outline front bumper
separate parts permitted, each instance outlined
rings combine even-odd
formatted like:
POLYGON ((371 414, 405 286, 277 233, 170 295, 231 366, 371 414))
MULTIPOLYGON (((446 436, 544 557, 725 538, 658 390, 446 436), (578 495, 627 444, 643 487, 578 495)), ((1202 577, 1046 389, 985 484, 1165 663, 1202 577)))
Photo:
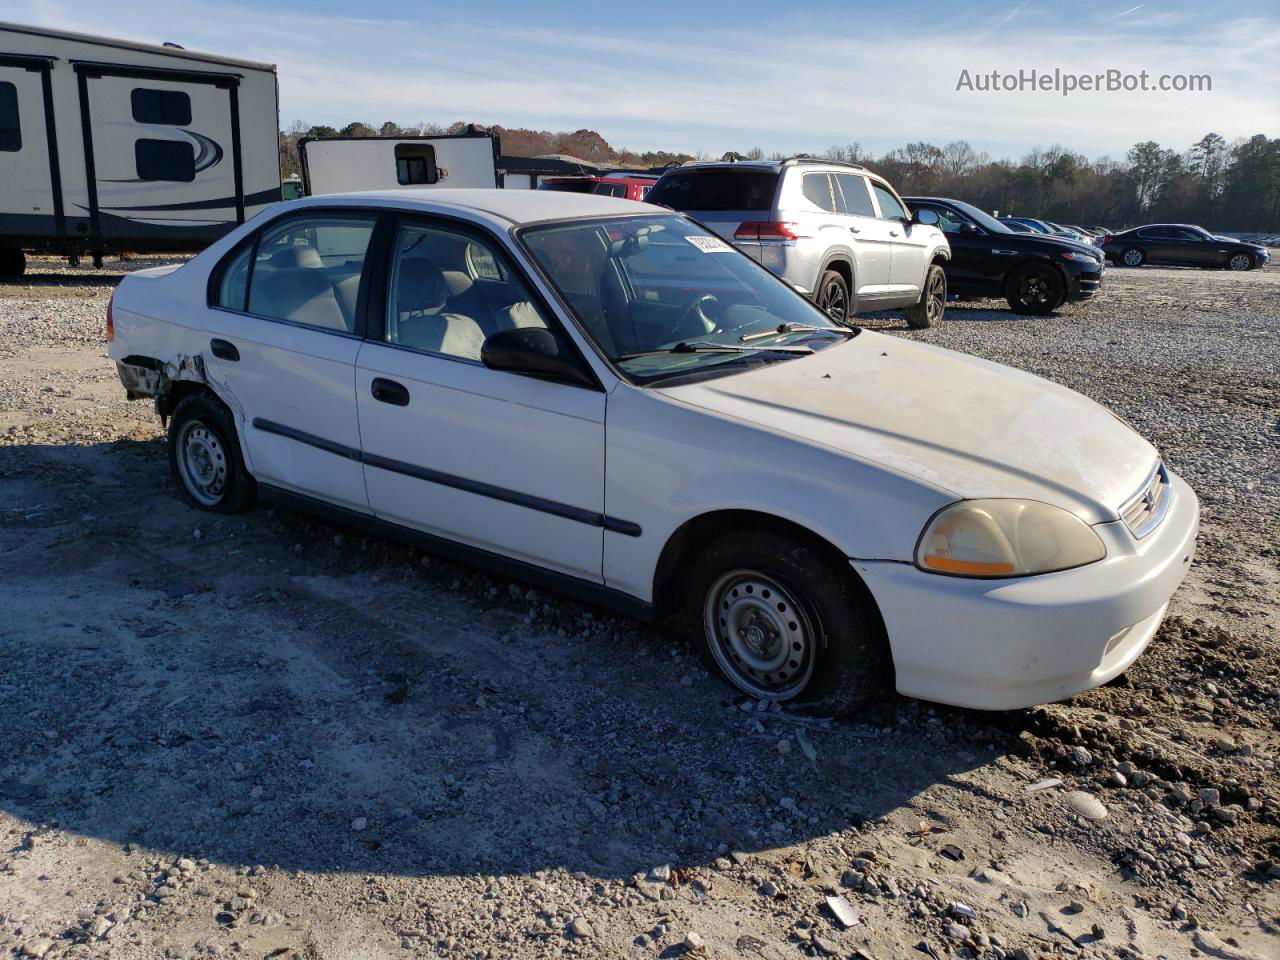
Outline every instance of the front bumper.
POLYGON ((1069 274, 1067 299, 1071 302, 1090 298, 1101 292, 1106 269, 1105 259, 1094 268, 1087 267, 1077 272, 1069 274))
POLYGON ((905 695, 975 709, 1004 710, 1056 701, 1110 681, 1134 662, 1158 630, 1171 596, 1184 578, 1193 556, 1199 518, 1198 498, 1184 480, 1170 472, 1174 499, 1160 527, 1138 542, 1121 521, 1094 526, 1107 547, 1107 558, 1091 565, 1051 574, 999 580, 979 580, 928 574, 910 564, 879 561, 852 561, 879 605, 890 642, 899 692, 905 695))

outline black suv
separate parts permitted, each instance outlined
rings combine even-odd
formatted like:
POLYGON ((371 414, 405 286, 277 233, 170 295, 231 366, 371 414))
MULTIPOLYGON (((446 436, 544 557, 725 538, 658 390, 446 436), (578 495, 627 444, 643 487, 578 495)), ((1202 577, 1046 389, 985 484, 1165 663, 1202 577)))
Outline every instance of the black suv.
POLYGON ((1004 297, 1015 312, 1038 315, 1050 314, 1065 302, 1088 298, 1100 291, 1105 267, 1102 251, 1092 245, 1041 234, 1016 232, 976 207, 962 201, 929 197, 904 197, 904 201, 915 214, 925 209, 935 212, 951 246, 952 259, 943 264, 949 290, 963 298, 1004 297))

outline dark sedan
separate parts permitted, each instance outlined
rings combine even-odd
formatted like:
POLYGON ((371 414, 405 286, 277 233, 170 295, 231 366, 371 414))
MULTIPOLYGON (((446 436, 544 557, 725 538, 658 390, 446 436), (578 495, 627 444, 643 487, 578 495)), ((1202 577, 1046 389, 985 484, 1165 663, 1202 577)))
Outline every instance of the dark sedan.
POLYGON ((904 200, 913 212, 926 208, 935 212, 951 246, 952 259, 943 265, 950 291, 965 297, 1004 297, 1015 312, 1039 315, 1049 314, 1066 302, 1090 297, 1100 291, 1105 267, 1101 251, 1092 245, 1044 234, 1017 232, 974 206, 952 199, 907 196, 904 200))
POLYGON ((1269 253, 1263 246, 1214 235, 1198 226, 1179 224, 1154 224, 1135 228, 1105 237, 1102 248, 1109 261, 1134 268, 1147 263, 1221 269, 1248 270, 1260 267, 1269 260, 1269 253))

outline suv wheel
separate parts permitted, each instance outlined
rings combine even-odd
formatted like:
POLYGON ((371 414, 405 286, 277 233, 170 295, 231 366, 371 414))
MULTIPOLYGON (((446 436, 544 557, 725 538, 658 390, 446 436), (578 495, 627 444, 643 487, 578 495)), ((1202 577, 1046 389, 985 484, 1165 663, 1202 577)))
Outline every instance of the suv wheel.
POLYGON ((867 702, 880 688, 889 661, 883 625, 870 595, 848 569, 837 569, 821 552, 798 538, 750 528, 731 532, 712 542, 691 566, 686 604, 688 618, 700 635, 698 644, 705 659, 732 685, 756 699, 790 703, 812 712, 833 716, 849 712, 867 702))
POLYGON ((825 270, 821 276, 814 303, 834 321, 842 324, 847 323, 851 312, 849 287, 841 273, 834 270, 825 270))
POLYGON ((913 329, 922 329, 936 326, 942 322, 946 310, 947 290, 946 277, 943 268, 936 264, 932 264, 927 272, 920 301, 905 310, 907 325, 913 329))
POLYGON ((1020 267, 1011 274, 1006 285, 1006 298, 1013 312, 1031 315, 1048 315, 1060 306, 1066 297, 1065 284, 1061 276, 1053 266, 1046 264, 1032 263, 1020 267))
POLYGON ((226 407, 212 395, 202 392, 189 395, 180 401, 174 411, 168 433, 170 466, 184 499, 198 508, 221 513, 235 513, 245 511, 253 502, 256 484, 244 466, 232 417, 226 407))

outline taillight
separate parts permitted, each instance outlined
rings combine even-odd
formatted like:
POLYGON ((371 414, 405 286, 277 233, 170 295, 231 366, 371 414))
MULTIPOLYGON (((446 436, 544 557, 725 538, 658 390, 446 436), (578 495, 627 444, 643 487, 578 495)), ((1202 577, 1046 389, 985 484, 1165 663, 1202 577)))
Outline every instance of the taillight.
POLYGON ((1104 245, 1111 242, 1113 239, 1112 235, 1105 235, 1101 238, 1100 243, 1104 245))
POLYGON ((106 341, 110 342, 114 341, 115 333, 114 329, 113 312, 112 308, 114 295, 109 299, 106 311, 106 328, 105 326, 106 341))
POLYGON ((801 235, 796 232, 798 225, 794 223, 775 221, 762 221, 758 222, 746 222, 740 225, 735 232, 735 239, 742 240, 766 240, 773 241, 798 239, 801 235))

